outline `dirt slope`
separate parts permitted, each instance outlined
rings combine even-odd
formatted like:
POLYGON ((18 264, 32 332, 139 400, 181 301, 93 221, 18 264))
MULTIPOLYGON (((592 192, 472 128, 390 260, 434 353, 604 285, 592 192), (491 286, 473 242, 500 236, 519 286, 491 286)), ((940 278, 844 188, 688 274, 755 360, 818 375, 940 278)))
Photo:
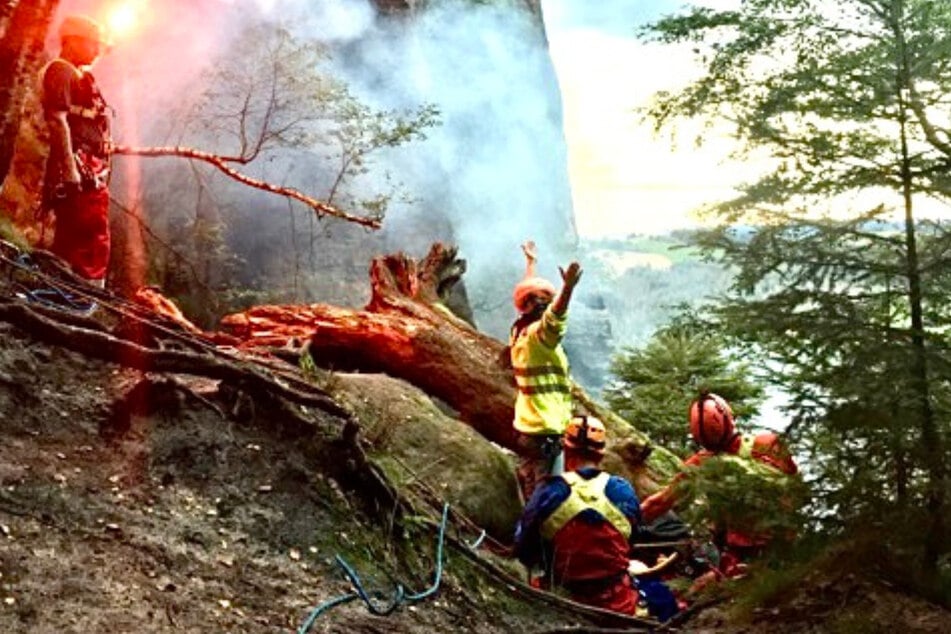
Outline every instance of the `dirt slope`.
MULTIPOLYGON (((324 472, 334 471, 307 451, 305 439, 286 437, 278 416, 259 409, 254 417, 243 416, 211 381, 175 376, 181 388, 153 389, 150 398, 136 404, 129 431, 119 434, 111 423, 115 405, 143 375, 39 343, 0 322, 0 633, 296 632, 315 606, 352 590, 333 557, 339 553, 360 572, 370 591, 391 592, 395 578, 415 592, 431 585, 436 536, 409 516, 399 527, 367 511, 324 472)), ((916 632, 949 632, 950 613, 873 579, 854 576, 838 579, 827 572, 806 577, 780 600, 738 612, 726 603, 690 621, 680 632, 916 632)), ((436 596, 385 617, 372 616, 358 600, 328 611, 314 622, 313 632, 557 632, 622 631, 584 629, 578 616, 526 598, 483 574, 452 549, 447 549, 442 583, 436 596)), ((411 452, 447 421, 416 389, 401 393, 396 382, 382 377, 339 377, 336 383, 363 418, 380 416, 366 427, 381 461, 403 456, 396 472, 408 465, 416 475, 427 473, 450 500, 470 499, 470 512, 505 523, 513 511, 495 508, 452 479, 452 465, 411 452)), ((505 471, 492 451, 479 447, 487 476, 505 471)), ((461 427, 459 441, 447 437, 440 441, 457 453, 470 432, 461 427)), ((475 537, 453 527, 452 534, 464 540, 475 537)), ((153 377, 159 386, 170 377, 153 377)))
MULTIPOLYGON (((114 401, 142 376, 33 342, 0 323, 0 625, 1 632, 295 632, 315 605, 351 590, 332 557, 339 553, 385 592, 393 587, 384 572, 396 570, 412 591, 424 589, 431 581, 435 540, 428 532, 402 541, 367 519, 336 485, 308 463, 296 443, 267 430, 266 421, 244 426, 224 419, 213 407, 182 391, 175 392, 150 415, 134 417, 131 431, 115 439, 101 434, 114 401)), ((459 557, 448 552, 444 579, 437 597, 385 618, 370 616, 358 601, 337 608, 318 619, 312 631, 339 632, 527 631, 544 623, 527 609, 493 599, 502 592, 473 574, 459 557)), ((216 386, 191 379, 188 387, 213 399, 216 386)))

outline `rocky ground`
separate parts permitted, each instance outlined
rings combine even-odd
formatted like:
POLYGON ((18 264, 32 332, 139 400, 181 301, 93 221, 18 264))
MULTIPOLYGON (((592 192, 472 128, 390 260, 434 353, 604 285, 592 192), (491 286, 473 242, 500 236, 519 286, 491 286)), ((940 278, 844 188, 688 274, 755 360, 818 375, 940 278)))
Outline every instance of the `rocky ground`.
MULTIPOLYGON (((352 592, 334 556, 341 555, 365 578, 368 588, 388 593, 399 580, 413 593, 432 584, 436 534, 421 518, 405 517, 399 526, 366 510, 317 464, 300 439, 287 436, 278 421, 260 410, 253 418, 239 414, 216 382, 186 377, 154 377, 156 387, 138 402, 128 396, 145 375, 44 344, 6 324, 0 324, 0 632, 60 633, 69 632, 296 632, 316 605, 352 592)), ((389 616, 374 616, 357 600, 327 611, 313 622, 313 632, 556 632, 621 631, 585 629, 579 617, 526 598, 447 547, 440 589, 432 598, 404 606, 389 616)), ((682 631, 811 632, 948 632, 949 613, 873 580, 857 579, 832 584, 828 579, 811 580, 780 602, 736 616, 727 602, 683 625, 682 631)), ((427 444, 425 431, 445 424, 435 406, 409 387, 404 394, 386 377, 337 377, 335 388, 361 416, 409 420, 414 412, 426 413, 401 429, 375 419, 364 432, 375 441, 380 461, 393 445, 390 468, 425 476, 450 498, 473 498, 453 474, 471 470, 471 464, 453 469, 467 440, 442 440, 447 462, 414 456, 412 447, 427 444)), ((453 535, 462 540, 476 536, 455 526, 453 535)), ((497 461, 481 447, 478 462, 497 461)), ((513 510, 498 508, 500 525, 513 510)), ((491 498, 472 502, 490 508, 491 498)))

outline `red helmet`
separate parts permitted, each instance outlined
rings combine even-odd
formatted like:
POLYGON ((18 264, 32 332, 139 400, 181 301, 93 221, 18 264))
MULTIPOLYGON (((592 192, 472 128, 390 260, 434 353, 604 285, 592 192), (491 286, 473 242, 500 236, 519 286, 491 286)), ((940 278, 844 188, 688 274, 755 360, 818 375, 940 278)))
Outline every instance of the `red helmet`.
POLYGON ((782 442, 779 436, 773 432, 762 432, 755 436, 750 454, 753 458, 771 466, 787 474, 792 475, 797 474, 798 468, 788 449, 782 442))
POLYGON ((546 279, 539 277, 530 277, 524 279, 516 285, 513 294, 513 300, 515 307, 519 313, 527 313, 532 309, 531 299, 539 299, 545 302, 550 302, 554 297, 557 291, 554 285, 546 279))
POLYGON ((102 26, 92 18, 84 15, 75 14, 66 16, 61 23, 59 30, 59 38, 74 37, 97 42, 101 44, 106 44, 106 38, 102 26))
POLYGON ((732 410, 728 402, 720 396, 711 393, 702 395, 690 405, 689 415, 691 435, 696 442, 706 449, 713 451, 724 450, 736 435, 732 410))
POLYGON ((564 447, 573 450, 582 450, 602 455, 604 454, 606 445, 606 430, 604 424, 597 418, 585 415, 575 415, 569 422, 564 435, 564 447))

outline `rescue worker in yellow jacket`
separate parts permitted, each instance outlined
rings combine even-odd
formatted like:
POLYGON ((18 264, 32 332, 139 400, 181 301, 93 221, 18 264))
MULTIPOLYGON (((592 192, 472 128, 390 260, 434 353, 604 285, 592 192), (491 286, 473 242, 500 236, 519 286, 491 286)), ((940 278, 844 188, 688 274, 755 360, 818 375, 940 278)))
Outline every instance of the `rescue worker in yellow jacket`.
POLYGON ((562 345, 567 323, 567 313, 573 290, 581 278, 582 270, 578 262, 571 262, 566 269, 561 269, 562 287, 557 291, 552 283, 535 274, 536 254, 534 242, 527 242, 522 247, 526 260, 525 278, 514 288, 513 301, 519 316, 513 325, 510 336, 510 355, 517 386, 513 425, 518 435, 516 445, 520 460, 516 474, 524 501, 529 499, 537 483, 548 475, 560 473, 564 468, 561 441, 572 414, 568 359, 562 345))

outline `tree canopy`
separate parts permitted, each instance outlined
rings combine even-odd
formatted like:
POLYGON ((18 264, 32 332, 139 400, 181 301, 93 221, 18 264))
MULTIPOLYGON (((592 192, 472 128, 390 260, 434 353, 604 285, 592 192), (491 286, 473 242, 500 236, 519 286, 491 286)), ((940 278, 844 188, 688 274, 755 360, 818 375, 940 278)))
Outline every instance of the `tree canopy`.
POLYGON ((836 3, 807 0, 749 0, 734 10, 693 9, 655 22, 643 32, 648 40, 692 46, 704 70, 703 77, 681 90, 659 94, 646 113, 659 129, 693 117, 716 123, 708 130, 727 128, 739 141, 737 155, 760 160, 766 167, 760 178, 738 186, 735 198, 709 205, 706 211, 719 224, 694 238, 708 255, 738 271, 731 294, 719 304, 715 320, 732 335, 734 344, 767 355, 761 369, 789 395, 794 432, 811 451, 822 517, 831 529, 907 511, 919 520, 905 536, 925 543, 921 561, 931 573, 951 542, 945 522, 949 430, 948 345, 951 231, 942 218, 951 196, 951 4, 934 0, 846 0, 836 3))
POLYGON ((702 390, 708 390, 727 399, 737 417, 744 418, 755 415, 764 395, 763 386, 752 379, 748 364, 730 357, 715 335, 681 327, 660 329, 643 348, 628 348, 614 359, 612 370, 615 380, 605 391, 606 400, 614 410, 665 447, 686 456, 691 449, 688 432, 687 408, 702 390))

